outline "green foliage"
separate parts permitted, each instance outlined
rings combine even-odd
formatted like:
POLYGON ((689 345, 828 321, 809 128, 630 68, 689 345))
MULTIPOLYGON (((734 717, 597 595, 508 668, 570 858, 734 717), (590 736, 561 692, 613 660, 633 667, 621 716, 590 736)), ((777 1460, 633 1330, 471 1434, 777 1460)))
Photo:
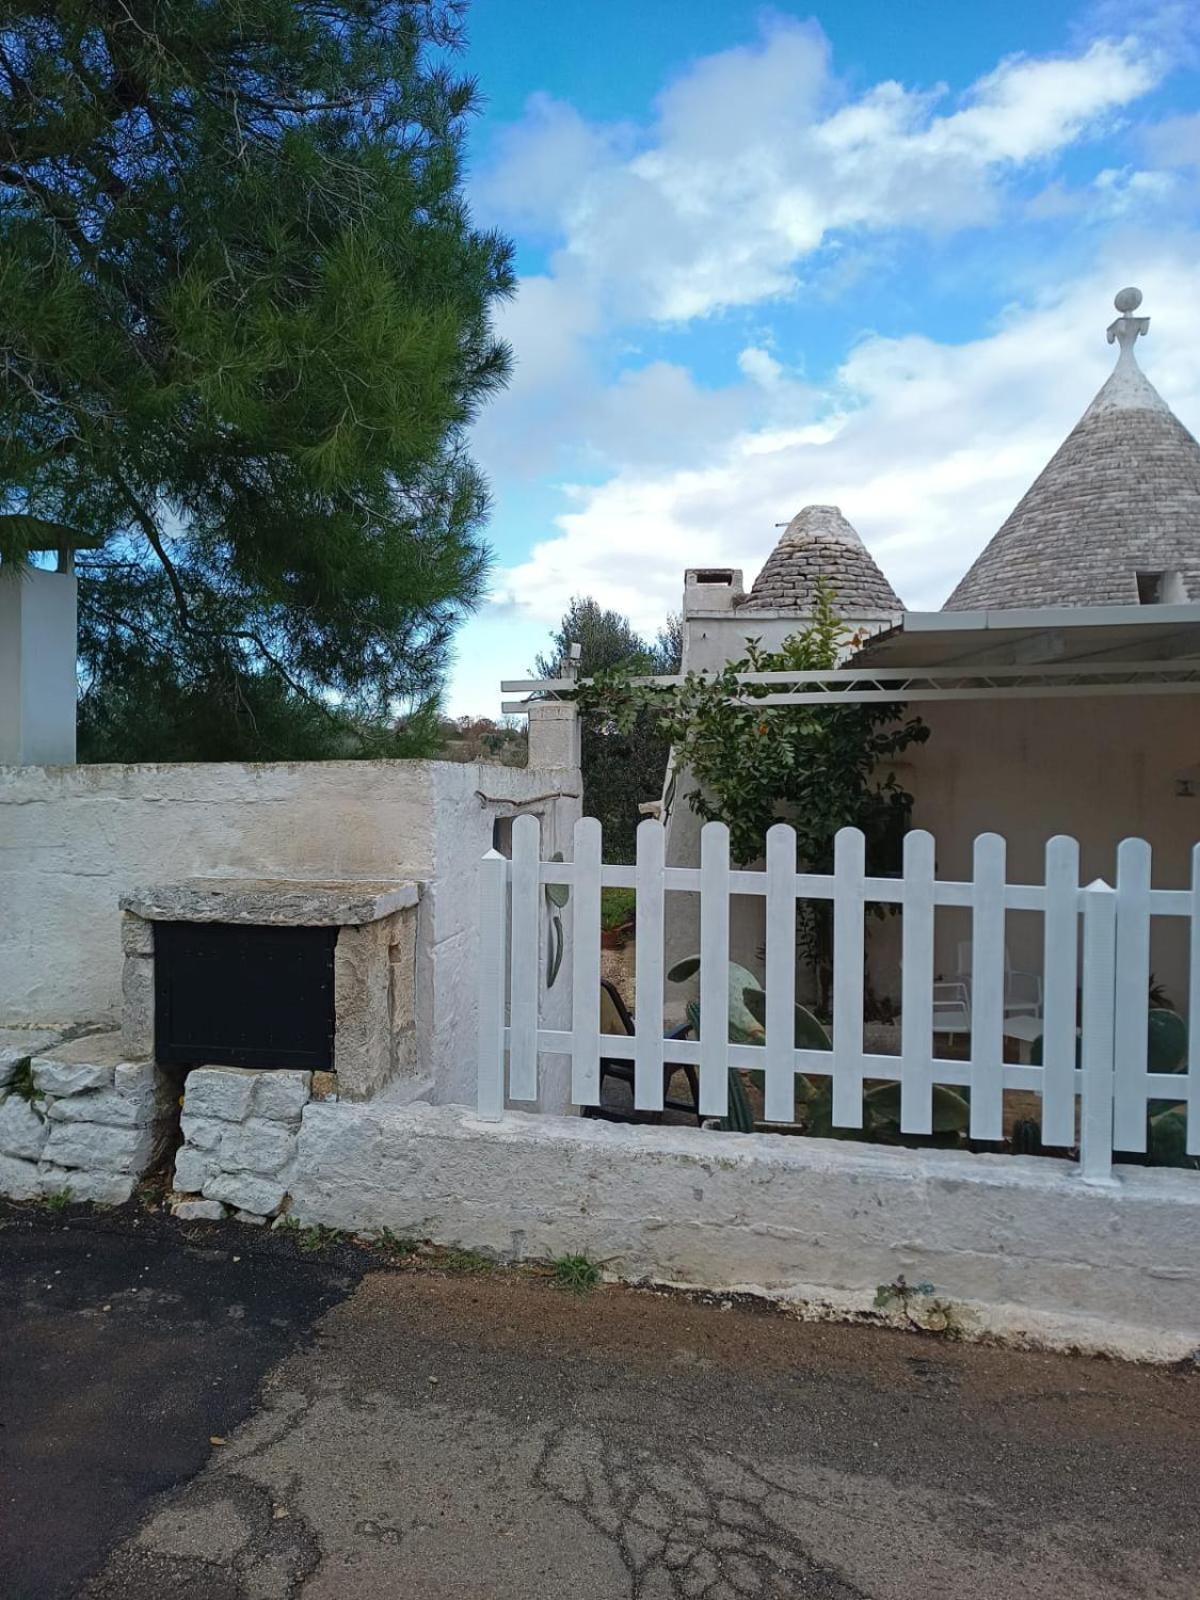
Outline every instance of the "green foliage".
MULTIPOLYGON (((584 705, 581 715, 581 753, 585 813, 598 818, 604 829, 606 862, 633 861, 640 804, 659 798, 671 743, 659 729, 657 716, 649 705, 618 723, 601 705, 590 709, 584 705)), ((573 643, 581 645, 580 670, 586 676, 616 674, 620 677, 678 673, 682 649, 681 621, 671 616, 652 644, 641 637, 625 617, 589 598, 575 597, 551 639, 549 649, 537 657, 532 671, 539 677, 557 677, 573 643)))
POLYGON ((834 836, 842 826, 860 827, 868 838, 869 870, 880 871, 897 864, 899 846, 911 812, 911 798, 886 768, 887 760, 928 737, 928 729, 917 717, 901 723, 902 704, 772 706, 761 704, 771 693, 769 685, 738 684, 740 672, 826 672, 836 667, 845 636, 829 589, 820 589, 808 624, 773 653, 751 639, 746 656, 708 677, 691 671, 677 688, 634 687, 627 672, 608 671, 578 692, 584 711, 605 714, 621 729, 652 709, 660 733, 674 749, 676 768, 688 771, 697 784, 684 798, 704 820, 721 820, 729 824, 733 859, 744 864, 760 858, 767 829, 783 818, 797 830, 799 864, 810 871, 831 869, 834 836))
POLYGON ((1041 1127, 1036 1120, 1026 1118, 1014 1122, 1010 1137, 1010 1149, 1013 1154, 1024 1155, 1037 1155, 1042 1153, 1043 1147, 1041 1127))
POLYGON ((601 890, 601 927, 606 930, 611 930, 625 926, 634 919, 636 907, 636 892, 631 889, 606 887, 601 890))
POLYGON ((467 1249, 449 1248, 439 1252, 438 1263, 443 1269, 453 1273, 468 1275, 491 1272, 496 1264, 491 1259, 479 1252, 467 1249))
POLYGON ((384 1227, 377 1231, 374 1237, 375 1246, 391 1255, 406 1257, 416 1254, 420 1247, 420 1243, 417 1239, 396 1235, 390 1228, 384 1227))
POLYGON ((31 1059, 26 1058, 18 1064, 10 1080, 7 1092, 33 1105, 40 1097, 34 1082, 31 1059))
MULTIPOLYGON (((675 770, 695 782, 684 798, 701 819, 727 823, 733 860, 746 865, 761 857, 766 833, 774 822, 785 819, 795 828, 800 870, 824 872, 832 870, 835 835, 845 826, 861 828, 866 838, 868 871, 880 875, 898 868, 913 801, 887 763, 929 734, 920 718, 903 719, 903 704, 773 706, 765 703, 771 686, 737 682, 743 672, 826 672, 836 667, 846 638, 831 589, 820 587, 808 623, 773 653, 748 640, 747 655, 710 676, 691 672, 674 688, 635 686, 627 669, 605 670, 578 691, 578 701, 586 718, 602 717, 619 732, 644 724, 647 718, 672 750, 675 770)), ((815 965, 823 997, 831 980, 831 909, 824 901, 799 904, 798 915, 802 950, 815 965)), ((872 914, 886 915, 886 907, 875 906, 872 914)))
POLYGON ((73 1197, 69 1188, 64 1187, 47 1195, 45 1202, 47 1207, 52 1213, 60 1214, 67 1210, 73 1202, 73 1197))
POLYGON ((550 1263, 552 1281, 556 1287, 577 1294, 585 1294, 596 1288, 601 1282, 601 1268, 583 1254, 561 1256, 550 1263))
POLYGON ((490 307, 514 286, 509 243, 472 227, 461 193, 463 131, 478 95, 448 64, 461 36, 455 0, 192 0, 64 1, 4 8, 0 41, 0 555, 6 562, 60 541, 62 527, 92 552, 81 558, 82 749, 89 755, 253 755, 359 753, 408 706, 428 707, 438 686, 452 629, 483 592, 487 489, 465 450, 466 428, 481 403, 506 380, 510 353, 490 332, 490 307))
POLYGON ((307 1253, 316 1253, 339 1243, 343 1237, 342 1231, 333 1227, 319 1224, 299 1229, 296 1234, 296 1241, 300 1249, 307 1253))
POLYGON ((926 1282, 910 1285, 901 1273, 892 1283, 878 1285, 874 1299, 875 1306, 882 1310, 899 1309, 912 1327, 922 1332, 935 1333, 946 1339, 957 1341, 963 1337, 966 1329, 961 1312, 950 1302, 936 1298, 933 1284, 926 1282))
MULTIPOLYGON (((864 1088, 862 1128, 846 1128, 833 1124, 832 1076, 796 1074, 795 1118, 810 1136, 887 1143, 901 1143, 913 1137, 900 1132, 901 1088, 895 1080, 864 1088)), ((736 1044, 764 1044, 766 1036, 766 993, 753 974, 736 963, 729 963, 729 1041, 736 1044)), ((969 1126, 970 1105, 964 1096, 945 1085, 932 1087, 932 1143, 956 1144, 969 1126)), ((729 1069, 729 1114, 722 1126, 732 1131, 753 1132, 754 1120, 744 1085, 747 1077, 762 1090, 763 1072, 729 1069)), ((793 1043, 795 1048, 827 1052, 833 1047, 827 1030, 806 1007, 794 1005, 793 1043)), ((700 956, 689 956, 674 965, 667 974, 669 982, 685 982, 700 969, 700 956)), ((699 1003, 693 1000, 686 1009, 695 1037, 700 1037, 701 1016, 699 1003)))
POLYGON ((1148 1011, 1147 1063, 1149 1071, 1156 1073, 1173 1073, 1183 1070, 1188 1046, 1188 1030, 1186 1021, 1172 1010, 1156 1007, 1148 1011))

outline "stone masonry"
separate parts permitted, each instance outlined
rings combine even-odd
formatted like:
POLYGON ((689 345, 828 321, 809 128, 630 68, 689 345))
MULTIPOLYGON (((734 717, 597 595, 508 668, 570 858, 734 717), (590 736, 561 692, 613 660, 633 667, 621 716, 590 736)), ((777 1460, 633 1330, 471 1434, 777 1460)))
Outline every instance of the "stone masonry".
POLYGON ((301 1118, 311 1096, 311 1073, 287 1070, 265 1071, 219 1067, 194 1068, 186 1078, 181 1128, 185 1139, 176 1156, 174 1183, 177 1197, 173 1209, 186 1220, 219 1220, 230 1209, 244 1221, 263 1222, 282 1210, 293 1178, 301 1118))
POLYGON ((67 1193, 73 1201, 117 1205, 129 1200, 139 1178, 163 1157, 174 1126, 173 1092, 169 1080, 150 1061, 129 1059, 116 1032, 85 1036, 42 1053, 22 1057, 16 1049, 5 1052, 0 1073, 0 1192, 19 1200, 67 1193))
POLYGON ((122 898, 123 1034, 130 1053, 153 1055, 155 1047, 154 927, 161 921, 215 922, 275 926, 337 926, 338 932, 334 956, 334 1062, 341 1097, 367 1100, 394 1079, 412 1079, 418 1072, 416 1041, 416 981, 419 886, 414 883, 199 880, 136 891, 122 898))

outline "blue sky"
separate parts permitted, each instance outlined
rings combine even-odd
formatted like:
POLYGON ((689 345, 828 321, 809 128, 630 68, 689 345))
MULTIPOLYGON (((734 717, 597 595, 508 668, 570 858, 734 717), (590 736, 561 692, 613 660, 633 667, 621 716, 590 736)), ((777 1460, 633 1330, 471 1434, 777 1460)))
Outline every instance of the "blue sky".
POLYGON ((1153 322, 1142 363, 1185 423, 1200 431, 1200 12, 1190 4, 907 4, 846 0, 821 8, 724 0, 472 0, 467 68, 479 78, 486 108, 471 131, 469 195, 476 216, 514 238, 522 288, 497 319, 517 358, 513 384, 476 424, 473 446, 493 485, 493 597, 461 633, 446 703, 453 713, 497 714, 499 678, 524 673, 572 594, 594 594, 652 633, 679 599, 685 565, 742 565, 749 583, 778 535, 774 526, 811 501, 840 503, 910 607, 937 607, 1081 412, 1112 363, 1103 337, 1116 288, 1138 282, 1153 322))

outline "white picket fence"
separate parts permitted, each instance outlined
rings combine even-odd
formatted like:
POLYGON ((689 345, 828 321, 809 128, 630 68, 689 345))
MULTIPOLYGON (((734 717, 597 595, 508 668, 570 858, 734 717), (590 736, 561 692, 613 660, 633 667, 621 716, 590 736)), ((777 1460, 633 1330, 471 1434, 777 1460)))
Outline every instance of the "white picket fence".
POLYGON ((600 1104, 600 1057, 633 1061, 635 1108, 662 1109, 665 1061, 698 1066, 702 1116, 726 1115, 729 1068, 763 1070, 765 1121, 792 1121, 796 1073, 832 1076, 832 1122, 847 1129, 862 1127, 864 1080, 900 1082, 902 1134, 932 1133, 934 1084, 970 1087, 970 1137, 1000 1140, 1005 1089, 1032 1089, 1042 1096, 1042 1140, 1050 1146, 1080 1146, 1084 1177, 1103 1181, 1111 1173, 1113 1151, 1144 1151, 1148 1099, 1188 1103, 1188 1153, 1200 1155, 1200 844, 1194 851, 1190 889, 1152 889, 1150 845, 1130 838, 1118 847, 1116 884, 1079 884, 1079 846, 1068 836, 1048 840, 1042 884, 1008 883, 1005 839, 993 833, 976 838, 970 882, 937 880, 934 838, 921 830, 906 835, 900 878, 868 877, 862 832, 846 828, 837 835, 833 874, 797 873, 795 831, 780 823, 766 835, 765 870, 732 870, 725 824, 704 825, 699 868, 666 867, 662 825, 649 819, 638 828, 636 867, 603 864, 601 824, 587 817, 576 823, 571 862, 542 860, 538 819, 523 815, 513 821, 511 861, 492 850, 481 863, 478 1110, 496 1120, 507 1104, 537 1101, 541 1053, 571 1057, 571 1099, 580 1107, 600 1104), (1186 918, 1190 926, 1189 1057, 1185 1075, 1148 1071, 1147 1026, 1151 918, 1186 918), (1002 1059, 1008 911, 1041 913, 1044 922, 1042 1064, 1009 1064, 1002 1059), (832 1052, 794 1048, 797 899, 833 901, 832 1052), (901 906, 901 1047, 899 1056, 868 1053, 863 1048, 865 908, 875 902, 901 906), (727 1043, 730 895, 765 896, 766 1033, 763 1045, 727 1043), (933 1038, 936 907, 968 908, 972 919, 970 1059, 939 1059, 933 1038), (636 890, 635 1035, 600 1033, 600 918, 602 886, 636 890), (664 1039, 664 933, 674 890, 700 893, 700 1038, 664 1039), (544 967, 542 932, 548 884, 568 886, 574 939, 558 982, 572 985, 571 1028, 541 1026, 544 967))

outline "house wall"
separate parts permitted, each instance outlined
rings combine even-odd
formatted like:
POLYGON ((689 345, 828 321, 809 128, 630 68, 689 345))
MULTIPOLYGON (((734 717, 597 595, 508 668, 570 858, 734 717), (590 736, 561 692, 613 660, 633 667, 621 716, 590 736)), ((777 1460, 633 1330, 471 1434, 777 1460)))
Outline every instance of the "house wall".
MULTIPOLYGON (((915 706, 931 729, 927 744, 909 750, 897 776, 915 794, 913 825, 934 833, 939 878, 964 879, 970 876, 972 841, 981 832, 994 831, 1008 839, 1008 881, 1041 882, 1046 841, 1057 833, 1073 836, 1081 845, 1081 881, 1115 881, 1116 847, 1125 837, 1141 837, 1152 843, 1154 887, 1183 888, 1191 882, 1191 851, 1200 838, 1200 797, 1180 798, 1177 780, 1200 762, 1200 700, 1195 696, 1136 697, 939 702, 915 706)), ((1150 964, 1178 1008, 1186 1007, 1186 925, 1182 919, 1155 918, 1150 964)), ((1008 938, 1014 967, 1036 971, 1041 967, 1042 918, 1032 913, 1009 913, 1008 938)), ((938 970, 949 977, 957 969, 957 942, 971 937, 966 912, 938 912, 938 970)), ((894 938, 894 929, 879 927, 873 938, 876 971, 894 938)))
MULTIPOLYGON (((492 844, 495 819, 530 809, 543 816, 551 849, 568 849, 581 788, 577 771, 434 762, 381 761, 312 763, 31 766, 0 768, 0 1025, 115 1023, 120 1015, 122 957, 118 897, 136 888, 193 877, 418 880, 424 884, 417 950, 417 1017, 419 1065, 437 1099, 472 1098, 474 1078, 478 860, 492 844)), ((560 1075, 550 1075, 544 1105, 561 1109, 560 1075)), ((562 989, 551 995, 546 1025, 557 1026, 562 989)))

